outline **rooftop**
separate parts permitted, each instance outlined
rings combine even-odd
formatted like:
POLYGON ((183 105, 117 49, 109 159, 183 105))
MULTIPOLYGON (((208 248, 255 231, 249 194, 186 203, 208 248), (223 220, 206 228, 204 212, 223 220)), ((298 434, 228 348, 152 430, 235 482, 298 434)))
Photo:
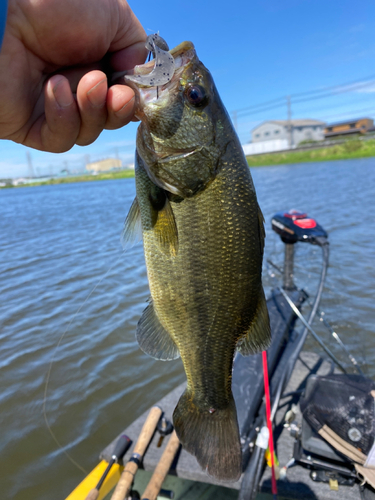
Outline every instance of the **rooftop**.
POLYGON ((330 123, 325 126, 330 127, 342 125, 355 123, 362 120, 368 120, 372 121, 374 120, 368 117, 363 117, 361 118, 354 119, 348 120, 346 120, 338 122, 330 123))
POLYGON ((292 120, 267 120, 263 122, 259 125, 255 127, 254 128, 253 130, 257 129, 258 127, 267 123, 272 123, 284 126, 288 126, 290 124, 294 127, 308 126, 315 125, 326 125, 326 123, 322 121, 318 120, 310 119, 296 119, 292 120))

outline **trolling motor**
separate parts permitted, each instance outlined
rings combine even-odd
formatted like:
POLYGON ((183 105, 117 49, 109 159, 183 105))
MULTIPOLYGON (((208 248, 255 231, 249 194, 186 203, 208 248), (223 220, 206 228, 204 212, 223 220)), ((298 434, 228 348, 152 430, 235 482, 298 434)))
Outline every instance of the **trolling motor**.
POLYGON ((294 244, 298 242, 305 242, 321 246, 326 245, 328 236, 325 230, 317 223, 315 219, 310 218, 306 213, 295 210, 291 210, 287 212, 279 212, 274 215, 271 221, 272 229, 280 235, 281 239, 285 244, 284 272, 283 287, 286 290, 295 290, 296 288, 293 280, 294 260, 294 244))
POLYGON ((321 346, 336 364, 345 372, 342 366, 321 340, 311 328, 311 325, 317 312, 322 293, 328 267, 329 255, 329 245, 327 232, 318 224, 316 220, 308 216, 306 212, 302 212, 295 210, 291 210, 287 212, 279 212, 274 215, 271 221, 272 229, 279 234, 282 240, 285 244, 285 251, 283 277, 283 286, 280 290, 296 314, 302 321, 305 327, 295 351, 296 354, 291 356, 289 362, 289 367, 286 379, 288 379, 292 372, 298 355, 306 339, 309 330, 321 346), (293 280, 294 266, 294 245, 298 242, 306 242, 311 244, 321 246, 323 255, 323 263, 320 281, 312 308, 307 323, 303 318, 297 308, 291 302, 285 291, 297 290, 293 280))

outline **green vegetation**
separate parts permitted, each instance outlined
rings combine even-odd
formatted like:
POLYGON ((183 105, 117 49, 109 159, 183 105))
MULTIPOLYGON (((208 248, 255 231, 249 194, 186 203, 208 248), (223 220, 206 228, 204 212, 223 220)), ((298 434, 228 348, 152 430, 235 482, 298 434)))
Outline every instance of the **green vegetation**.
POLYGON ((68 183, 81 182, 119 179, 130 178, 134 177, 134 170, 128 169, 130 170, 125 170, 109 172, 102 173, 97 175, 93 175, 89 174, 85 175, 61 177, 57 178, 52 178, 46 181, 36 182, 24 184, 20 184, 16 186, 10 185, 4 187, 25 187, 47 185, 52 185, 68 183))
POLYGON ((325 161, 349 159, 375 156, 375 139, 371 139, 366 141, 362 141, 358 139, 351 139, 342 144, 314 149, 309 150, 291 151, 276 153, 272 153, 248 156, 247 160, 250 167, 272 165, 325 161))
MULTIPOLYGON (((309 150, 289 151, 284 152, 263 154, 248 156, 247 161, 250 167, 273 165, 313 162, 337 160, 350 159, 366 157, 375 157, 375 139, 371 139, 366 141, 362 141, 356 138, 347 140, 342 144, 337 144, 333 146, 323 147, 309 150)), ((107 172, 96 175, 87 174, 87 175, 53 178, 46 181, 36 182, 15 186, 8 184, 0 188, 24 187, 46 185, 51 185, 78 182, 121 179, 134 177, 134 170, 120 170, 122 171, 107 172)))

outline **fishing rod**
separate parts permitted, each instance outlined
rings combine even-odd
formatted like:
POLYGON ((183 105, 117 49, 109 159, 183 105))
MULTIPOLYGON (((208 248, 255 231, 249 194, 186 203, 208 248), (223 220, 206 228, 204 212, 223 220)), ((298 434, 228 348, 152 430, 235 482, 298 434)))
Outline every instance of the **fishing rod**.
POLYGON ((271 479, 273 500, 277 500, 277 485, 276 483, 274 447, 273 433, 271 415, 271 400, 270 395, 269 380, 267 358, 267 352, 263 350, 262 355, 264 378, 265 397, 266 415, 266 419, 269 437, 268 443, 271 457, 271 479))
POLYGON ((161 489, 162 484, 167 475, 177 453, 180 447, 180 443, 175 431, 173 431, 166 447, 143 494, 141 498, 143 500, 156 500, 157 497, 161 489))
POLYGON ((97 484, 95 488, 90 491, 85 500, 97 500, 99 496, 99 491, 112 467, 114 463, 118 463, 122 458, 131 445, 132 442, 128 436, 122 435, 118 440, 115 447, 114 451, 106 469, 97 484))
POLYGON ((153 406, 150 411, 148 416, 143 426, 136 443, 131 457, 125 466, 119 481, 111 498, 111 500, 125 500, 128 495, 136 473, 141 463, 144 454, 153 436, 158 423, 162 414, 162 409, 158 406, 153 406))
POLYGON ((365 375, 354 356, 352 355, 347 347, 342 341, 337 332, 334 331, 334 330, 328 321, 323 317, 324 313, 322 312, 321 311, 319 320, 323 323, 330 332, 334 338, 339 344, 345 352, 352 363, 358 372, 361 376, 365 377, 365 375))
MULTIPOLYGON (((320 318, 319 316, 319 321, 323 322, 323 323, 330 332, 335 340, 337 341, 340 346, 345 352, 351 362, 355 368, 361 376, 365 376, 365 375, 356 359, 355 358, 341 339, 338 333, 334 331, 334 330, 328 321, 323 317, 325 312, 319 312, 320 318)), ((283 270, 269 259, 267 259, 267 263, 270 265, 281 274, 283 274, 283 270)), ((315 331, 316 340, 322 345, 321 339, 317 339, 318 335, 315 331)), ((323 348, 328 352, 324 346, 323 348)), ((275 277, 270 274, 273 278, 275 277)))
POLYGON ((282 294, 295 314, 300 319, 307 329, 313 336, 323 349, 339 368, 345 373, 347 373, 346 369, 343 366, 329 349, 315 331, 314 331, 310 325, 305 319, 299 310, 287 294, 281 287, 279 290, 282 294))
MULTIPOLYGON (((278 288, 286 300, 285 290, 292 291, 297 290, 293 280, 294 244, 299 241, 310 243, 321 247, 323 256, 323 262, 320 281, 315 298, 308 320, 304 320, 305 328, 295 339, 289 339, 280 361, 272 377, 270 390, 273 401, 271 415, 271 423, 276 413, 283 389, 290 377, 306 339, 310 327, 315 317, 320 302, 328 267, 329 257, 329 251, 328 236, 324 229, 314 220, 308 217, 306 213, 292 211, 277 213, 272 219, 272 229, 279 234, 285 245, 285 255, 283 275, 283 288, 278 288)), ((258 440, 267 420, 265 409, 265 402, 263 402, 250 434, 254 434, 254 428, 259 433, 249 462, 244 474, 239 495, 239 500, 254 500, 257 494, 259 483, 263 469, 265 452, 264 445, 258 444, 258 440)), ((295 305, 291 300, 293 313, 295 305)), ((250 435, 247 441, 250 444, 250 435)))

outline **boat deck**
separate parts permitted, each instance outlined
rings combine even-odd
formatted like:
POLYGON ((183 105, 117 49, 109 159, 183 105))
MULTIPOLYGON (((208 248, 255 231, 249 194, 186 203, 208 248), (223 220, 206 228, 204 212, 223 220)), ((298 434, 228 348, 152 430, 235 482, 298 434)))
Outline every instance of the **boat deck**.
MULTIPOLYGON (((286 479, 278 481, 279 498, 297 499, 352 500, 360 499, 359 488, 357 484, 352 487, 340 485, 338 491, 331 490, 329 484, 325 483, 314 482, 310 477, 310 471, 300 466, 296 466, 288 470, 286 479)), ((326 375, 331 369, 331 363, 310 352, 301 352, 292 375, 284 394, 303 389, 306 383, 307 377, 312 374, 326 375)), ((205 488, 210 484, 240 490, 241 479, 234 483, 219 482, 202 471, 194 457, 182 449, 177 456, 169 474, 181 478, 206 483, 205 488)), ((275 428, 276 453, 282 468, 292 457, 294 440, 289 434, 289 430, 284 427, 284 420, 285 414, 296 401, 291 396, 281 400, 281 404, 276 415, 275 428)), ((160 435, 156 432, 145 455, 143 462, 144 471, 154 471, 168 440, 168 435, 164 440, 161 447, 157 447, 160 435)), ((173 411, 185 387, 183 383, 157 403, 164 411, 166 418, 171 420, 173 411)), ((123 433, 127 434, 134 442, 139 434, 148 413, 147 411, 130 425, 123 433)), ((260 492, 267 496, 271 494, 271 472, 267 466, 260 481, 260 492)), ((101 458, 106 460, 110 459, 116 439, 101 453, 101 458)), ((209 494, 198 495, 199 484, 195 498, 210 498, 209 494)), ((124 463, 128 460, 132 452, 132 447, 124 457, 124 463)), ((236 493, 228 491, 227 498, 236 498, 236 493)), ((216 499, 225 497, 217 494, 211 493, 216 499)), ((301 415, 297 413, 296 420, 301 422, 301 415)), ((176 498, 187 498, 187 496, 181 495, 176 498)), ((169 487, 173 486, 169 480, 169 487)))

